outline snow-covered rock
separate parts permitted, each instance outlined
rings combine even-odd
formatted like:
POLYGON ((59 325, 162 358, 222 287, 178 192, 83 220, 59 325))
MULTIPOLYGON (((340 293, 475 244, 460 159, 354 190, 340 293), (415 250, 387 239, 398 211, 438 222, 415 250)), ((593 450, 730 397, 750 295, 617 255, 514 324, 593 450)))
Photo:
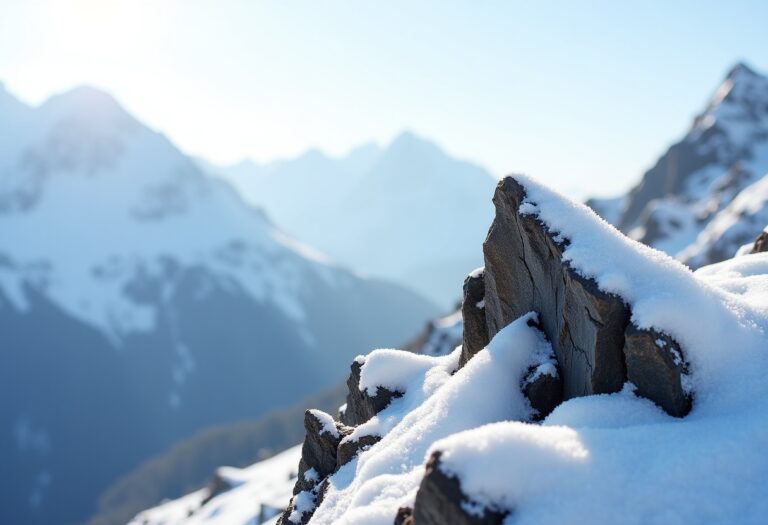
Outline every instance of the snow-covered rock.
POLYGON ((130 116, 110 95, 87 87, 53 97, 38 108, 28 108, 0 90, 0 191, 0 325, 5 349, 0 354, 0 447, 0 460, 15 482, 0 494, 0 523, 73 522, 86 518, 101 490, 136 464, 205 426, 229 423, 295 402, 341 378, 343 367, 354 355, 371 346, 400 344, 437 311, 429 302, 401 286, 355 275, 283 233, 261 212, 245 204, 228 184, 206 175, 168 140, 130 116), (80 469, 89 464, 87 477, 80 469))
POLYGON ((447 309, 459 299, 456 286, 471 269, 482 264, 479 249, 491 217, 488 201, 497 180, 482 168, 474 164, 452 158, 435 145, 406 131, 383 150, 371 145, 354 150, 348 157, 332 159, 314 151, 292 160, 263 165, 244 163, 231 167, 209 168, 231 182, 248 201, 264 208, 275 221, 299 239, 326 252, 336 260, 364 274, 382 277, 408 285, 447 309))
MULTIPOLYGON (((507 265, 536 263, 531 239, 544 234, 559 245, 562 268, 592 282, 595 289, 619 298, 628 310, 618 345, 626 362, 619 388, 606 392, 573 392, 540 424, 533 423, 535 413, 524 393, 527 373, 554 347, 560 371, 572 375, 545 322, 550 310, 507 317, 498 328, 488 322, 494 338, 458 369, 461 350, 428 363, 411 355, 377 351, 363 360, 361 374, 370 377, 356 388, 369 391, 373 384, 402 392, 361 427, 374 426, 382 439, 327 478, 309 524, 436 524, 506 523, 507 515, 521 523, 622 523, 719 522, 760 523, 766 510, 762 495, 768 487, 768 463, 763 456, 768 408, 765 398, 768 357, 764 352, 768 323, 768 255, 746 255, 693 273, 674 259, 625 237, 585 208, 522 176, 500 182, 496 198, 497 218, 492 229, 510 220, 511 198, 520 197, 517 214, 524 246, 509 247, 507 265), (665 397, 646 384, 628 381, 649 374, 657 386, 666 383, 693 394, 693 410, 683 419, 671 417, 647 398, 665 406, 665 397), (673 362, 655 371, 660 356, 673 362), (642 332, 643 344, 630 341, 642 332)), ((486 304, 519 300, 487 285, 492 272, 486 248, 486 304)), ((580 307, 569 312, 569 325, 603 323, 595 314, 580 307)), ((502 292, 530 298, 540 292, 522 286, 502 292)), ((541 286, 553 286, 544 280, 535 281, 541 286)), ((565 287, 582 287, 575 280, 565 287)))
POLYGON ((612 199, 594 199, 588 203, 607 220, 632 237, 676 257, 694 268, 732 257, 740 245, 752 239, 765 224, 768 217, 765 193, 765 176, 768 172, 768 79, 745 64, 736 64, 718 88, 683 139, 672 146, 643 177, 639 184, 625 196, 612 199))

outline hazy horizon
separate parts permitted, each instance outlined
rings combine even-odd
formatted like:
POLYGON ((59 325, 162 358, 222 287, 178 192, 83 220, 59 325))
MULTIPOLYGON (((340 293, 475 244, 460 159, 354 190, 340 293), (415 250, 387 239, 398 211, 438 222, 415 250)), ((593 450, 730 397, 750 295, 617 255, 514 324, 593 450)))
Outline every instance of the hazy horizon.
POLYGON ((227 1, 215 4, 167 2, 161 4, 112 1, 75 0, 60 2, 4 2, 0 10, 0 76, 8 90, 27 103, 38 104, 52 94, 86 83, 108 91, 136 117, 170 137, 185 153, 226 165, 248 157, 260 162, 296 156, 312 148, 336 157, 369 140, 384 145, 404 129, 433 141, 454 156, 481 164, 496 176, 519 171, 535 176, 567 193, 609 195, 625 190, 687 128, 734 62, 744 61, 761 72, 768 68, 764 52, 768 45, 762 22, 768 6, 749 0, 729 5, 727 12, 708 2, 656 3, 630 7, 598 2, 536 6, 518 4, 422 3, 352 8, 339 1, 325 4, 227 1))

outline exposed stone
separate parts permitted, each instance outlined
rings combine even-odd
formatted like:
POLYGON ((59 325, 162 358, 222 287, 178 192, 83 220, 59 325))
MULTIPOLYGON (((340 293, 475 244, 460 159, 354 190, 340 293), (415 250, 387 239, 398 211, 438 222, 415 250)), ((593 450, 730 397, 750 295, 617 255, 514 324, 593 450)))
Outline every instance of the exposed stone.
POLYGON ((542 420, 554 410, 563 400, 563 394, 562 381, 560 375, 553 376, 548 374, 541 374, 532 379, 525 379, 523 386, 523 392, 536 412, 533 419, 537 421, 542 420))
POLYGON ((358 455, 360 451, 366 450, 381 440, 381 436, 371 435, 365 435, 354 441, 346 439, 342 439, 338 448, 337 455, 337 468, 342 466, 358 455))
POLYGON ((687 373, 687 366, 681 349, 678 343, 668 335, 652 330, 639 329, 634 324, 630 324, 626 331, 624 351, 626 361, 628 380, 635 385, 637 394, 652 400, 672 416, 683 417, 691 410, 691 397, 685 390, 683 381, 687 373))
POLYGON ((490 509, 485 509, 482 517, 470 514, 465 510, 465 504, 472 503, 462 491, 459 480, 454 477, 447 475, 440 470, 440 452, 434 452, 427 463, 425 475, 418 490, 415 500, 412 517, 412 525, 500 525, 503 521, 507 514, 490 509))
POLYGON ((768 251, 768 232, 762 231, 758 236, 754 242, 753 248, 750 252, 751 254, 760 253, 768 251))
POLYGON ((294 494, 307 490, 311 490, 319 480, 317 479, 307 479, 306 473, 313 468, 318 478, 323 479, 335 471, 337 463, 337 451, 342 436, 337 425, 337 433, 332 433, 324 430, 322 422, 315 416, 311 410, 306 410, 304 422, 306 434, 302 449, 302 454, 300 462, 297 481, 294 487, 294 494))
POLYGON ((484 271, 466 276, 463 286, 463 299, 461 308, 463 321, 463 335, 462 350, 459 364, 460 368, 476 353, 486 347, 489 341, 485 310, 485 294, 484 271))
POLYGON ((355 359, 351 366, 351 372, 347 382, 348 390, 346 407, 341 415, 341 420, 345 425, 356 426, 363 423, 388 406, 392 399, 403 396, 403 392, 394 392, 378 386, 375 396, 371 396, 366 392, 360 390, 359 386, 362 363, 355 359))
POLYGON ((394 525, 414 525, 413 514, 413 509, 409 507, 400 507, 397 512, 396 517, 395 515, 394 525))
POLYGON ((489 340, 504 327, 529 311, 538 311, 543 331, 552 343, 562 375, 564 399, 591 394, 616 392, 621 389, 626 376, 622 351, 625 328, 629 320, 629 310, 620 297, 601 291, 594 280, 582 277, 561 259, 568 241, 554 236, 536 217, 519 214, 519 208, 525 197, 525 190, 515 179, 508 177, 499 182, 494 197, 496 215, 484 244, 485 266, 485 313, 489 340))

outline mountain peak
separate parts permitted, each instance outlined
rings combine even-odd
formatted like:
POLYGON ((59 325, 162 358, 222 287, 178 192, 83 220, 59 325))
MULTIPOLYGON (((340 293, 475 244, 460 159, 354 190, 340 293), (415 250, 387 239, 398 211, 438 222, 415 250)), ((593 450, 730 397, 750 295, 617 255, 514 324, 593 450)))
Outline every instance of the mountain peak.
POLYGON ((81 116, 85 115, 92 118, 117 117, 131 117, 110 92, 91 86, 83 85, 52 96, 41 107, 48 111, 68 113, 74 113, 81 116))
POLYGON ((727 75, 727 79, 734 81, 736 81, 741 78, 758 77, 762 76, 747 64, 743 61, 739 61, 730 69, 727 75))

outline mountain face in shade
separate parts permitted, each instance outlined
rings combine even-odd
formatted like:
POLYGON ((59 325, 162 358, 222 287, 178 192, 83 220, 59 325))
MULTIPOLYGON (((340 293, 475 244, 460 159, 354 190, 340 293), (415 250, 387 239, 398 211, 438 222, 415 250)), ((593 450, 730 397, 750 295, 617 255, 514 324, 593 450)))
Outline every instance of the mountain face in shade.
POLYGON ((485 237, 490 219, 489 201, 497 181, 484 169, 474 164, 452 158, 434 144, 406 131, 383 150, 371 145, 360 147, 342 159, 331 159, 314 150, 292 160, 263 165, 248 162, 230 167, 208 167, 234 184, 247 200, 264 208, 271 217, 302 241, 314 246, 357 271, 397 281, 419 291, 449 310, 458 298, 455 291, 465 275, 483 262, 476 254, 485 237))
POLYGON ((94 511, 98 494, 121 474, 201 428, 256 417, 269 409, 287 406, 339 379, 348 360, 366 347, 398 345, 437 310, 430 302, 398 285, 354 275, 289 237, 268 221, 263 213, 244 204, 229 186, 206 175, 163 136, 145 127, 102 91, 80 87, 31 109, 0 89, 0 331, 3 335, 0 371, 0 459, 4 473, 0 482, 0 523, 28 524, 77 523, 94 511))
POLYGON ((733 67, 701 113, 695 119, 689 132, 666 152, 626 196, 616 199, 593 199, 589 204, 608 220, 634 238, 668 253, 695 267, 731 258, 739 246, 752 240, 768 221, 763 177, 768 173, 768 79, 741 62, 733 67))

